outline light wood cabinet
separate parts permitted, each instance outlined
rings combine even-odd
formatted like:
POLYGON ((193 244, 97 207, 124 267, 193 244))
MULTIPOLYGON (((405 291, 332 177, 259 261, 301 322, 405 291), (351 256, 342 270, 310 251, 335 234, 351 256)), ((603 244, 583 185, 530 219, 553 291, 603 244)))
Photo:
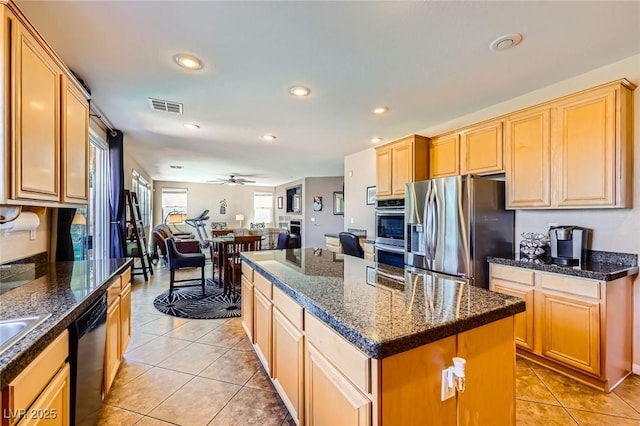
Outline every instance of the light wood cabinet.
POLYGON ((28 199, 59 202, 60 196, 60 75, 60 71, 41 45, 26 28, 13 19, 11 28, 13 44, 12 51, 13 60, 11 70, 11 109, 15 112, 11 142, 12 168, 12 198, 17 200, 28 199))
POLYGON ((4 411, 0 421, 3 426, 9 426, 17 423, 27 425, 44 423, 58 425, 68 425, 70 412, 70 395, 69 364, 65 362, 69 354, 69 332, 65 330, 57 337, 14 379, 2 390, 2 404, 4 411))
POLYGON ((70 369, 69 364, 65 364, 58 372, 28 411, 32 416, 23 418, 18 424, 21 426, 34 425, 63 426, 68 426, 70 422, 70 369))
MULTIPOLYGON (((261 291, 257 285, 254 288, 253 315, 254 319, 253 340, 256 353, 268 374, 271 378, 271 361, 272 339, 272 321, 273 305, 270 292, 266 295, 261 291)), ((272 285, 267 282, 269 287, 272 285)))
POLYGON ((506 121, 506 141, 505 145, 506 157, 506 192, 507 206, 511 208, 551 207, 551 132, 550 121, 551 113, 549 108, 545 107, 540 109, 530 110, 508 117, 506 121))
POLYGON ((501 265, 490 264, 490 290, 525 298, 526 311, 516 316, 515 338, 518 352, 521 356, 544 365, 598 389, 609 392, 631 372, 632 312, 632 277, 625 277, 612 281, 601 281, 501 265))
POLYGON ((376 148, 376 195, 378 199, 389 198, 400 198, 404 197, 406 183, 427 179, 428 175, 427 155, 428 149, 428 139, 418 135, 414 135, 376 148))
POLYGON ((304 341, 302 331, 292 324, 280 310, 276 308, 273 312, 273 362, 272 369, 274 385, 279 392, 292 417, 298 425, 303 424, 304 386, 304 341))
POLYGON ((306 391, 306 406, 307 424, 311 426, 316 425, 335 425, 340 424, 344 425, 367 426, 371 424, 371 401, 349 382, 323 355, 313 344, 306 344, 306 362, 305 375, 306 391))
POLYGON ((620 80, 537 106, 506 117, 506 162, 507 208, 598 208, 615 207, 622 208, 631 206, 632 152, 631 137, 632 92, 636 86, 626 80, 620 80))
MULTIPOLYGON (((120 341, 120 297, 115 297, 109 304, 107 312, 106 331, 105 358, 104 376, 105 394, 108 393, 114 380, 120 365, 121 356, 120 341)), ((116 286, 120 287, 118 283, 111 286, 116 286)))
POLYGON ((62 186, 63 192, 62 203, 86 203, 88 199, 88 166, 89 144, 88 138, 89 120, 89 107, 85 97, 68 78, 63 77, 62 104, 62 186))
POLYGON ((434 178, 456 176, 460 174, 459 151, 460 137, 458 133, 432 138, 430 143, 429 154, 429 160, 430 178, 434 178))
POLYGON ((338 237, 333 237, 325 236, 325 240, 326 248, 329 251, 338 253, 342 253, 342 249, 341 244, 338 237))
POLYGON ((107 301, 108 305, 107 312, 105 353, 104 374, 104 391, 105 395, 108 393, 115 378, 131 338, 131 293, 132 289, 131 278, 131 269, 129 268, 121 274, 119 278, 110 285, 107 290, 107 301))
POLYGON ((503 121, 499 120, 488 123, 484 123, 461 131, 460 156, 460 174, 481 174, 500 173, 504 171, 503 160, 503 121))
POLYGON ((254 329, 253 312, 254 288, 253 284, 243 275, 241 279, 241 292, 242 296, 241 300, 242 320, 242 325, 249 338, 251 343, 255 343, 253 329, 254 329))
POLYGON ((88 197, 88 128, 89 118, 88 95, 13 3, 1 5, 3 18, 3 41, 9 52, 4 58, 5 79, 3 97, 6 127, 4 152, 7 156, 3 179, 6 183, 0 190, 0 202, 8 204, 47 205, 86 204, 88 197))

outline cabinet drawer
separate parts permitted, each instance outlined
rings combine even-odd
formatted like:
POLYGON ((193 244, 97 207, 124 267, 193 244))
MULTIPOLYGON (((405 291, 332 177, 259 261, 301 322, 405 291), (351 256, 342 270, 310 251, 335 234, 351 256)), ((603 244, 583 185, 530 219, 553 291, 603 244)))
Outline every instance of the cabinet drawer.
POLYGON ((313 316, 305 312, 304 320, 305 330, 305 335, 308 341, 315 345, 317 348, 321 348, 322 354, 329 360, 356 386, 365 393, 371 393, 371 361, 369 357, 361 352, 350 343, 313 316))
POLYGON ((273 291, 273 304, 292 324, 300 330, 303 330, 303 308, 280 289, 274 286, 273 291))
POLYGON ((254 274, 254 282, 255 289, 259 290, 267 299, 272 300, 272 283, 268 281, 265 277, 260 274, 254 274))
POLYGON ((67 357, 69 344, 68 331, 64 330, 59 336, 36 357, 4 390, 3 400, 8 402, 7 406, 2 408, 8 410, 13 410, 28 409, 32 403, 64 364, 67 357))
POLYGON ((241 266, 242 276, 246 278, 250 283, 253 283, 254 279, 254 269, 244 262, 242 262, 241 266))
POLYGON ((126 271, 123 272, 120 277, 120 283, 121 289, 124 289, 130 282, 131 284, 131 268, 127 268, 126 271))
POLYGON ((107 294, 107 298, 108 304, 109 306, 117 300, 118 300, 121 292, 121 282, 122 281, 118 280, 114 282, 108 287, 107 294))
POLYGON ((497 278, 505 280, 533 286, 534 284, 534 271, 526 269, 514 267, 500 265, 494 264, 490 264, 490 272, 491 278, 497 278))
POLYGON ((588 297, 596 300, 600 299, 600 281, 570 277, 556 274, 538 273, 536 275, 538 284, 544 289, 557 291, 579 296, 588 297))

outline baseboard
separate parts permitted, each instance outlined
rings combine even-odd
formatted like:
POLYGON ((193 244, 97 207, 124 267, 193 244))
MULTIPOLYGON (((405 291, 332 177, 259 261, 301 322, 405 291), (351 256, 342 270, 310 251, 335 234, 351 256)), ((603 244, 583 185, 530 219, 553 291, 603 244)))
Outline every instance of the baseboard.
POLYGON ((640 364, 633 363, 633 368, 632 370, 634 374, 639 375, 640 375, 640 364))

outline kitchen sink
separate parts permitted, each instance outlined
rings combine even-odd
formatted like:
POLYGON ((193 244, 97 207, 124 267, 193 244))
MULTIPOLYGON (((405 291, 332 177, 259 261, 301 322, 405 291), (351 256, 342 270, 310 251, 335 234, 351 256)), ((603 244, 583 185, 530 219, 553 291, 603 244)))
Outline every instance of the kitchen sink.
POLYGON ((0 321, 0 354, 9 348, 13 344, 32 330, 45 320, 50 317, 50 314, 39 315, 5 320, 0 321))

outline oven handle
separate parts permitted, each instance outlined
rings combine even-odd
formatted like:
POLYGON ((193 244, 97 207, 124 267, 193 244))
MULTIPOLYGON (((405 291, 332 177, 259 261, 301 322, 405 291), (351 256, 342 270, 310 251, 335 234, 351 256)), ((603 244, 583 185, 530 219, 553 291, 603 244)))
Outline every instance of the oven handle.
POLYGON ((386 251, 394 253, 404 254, 405 251, 403 247, 401 247, 386 245, 376 244, 374 249, 379 250, 386 251))
POLYGON ((375 213, 378 216, 386 216, 405 215, 405 211, 403 210, 376 210, 375 213))

